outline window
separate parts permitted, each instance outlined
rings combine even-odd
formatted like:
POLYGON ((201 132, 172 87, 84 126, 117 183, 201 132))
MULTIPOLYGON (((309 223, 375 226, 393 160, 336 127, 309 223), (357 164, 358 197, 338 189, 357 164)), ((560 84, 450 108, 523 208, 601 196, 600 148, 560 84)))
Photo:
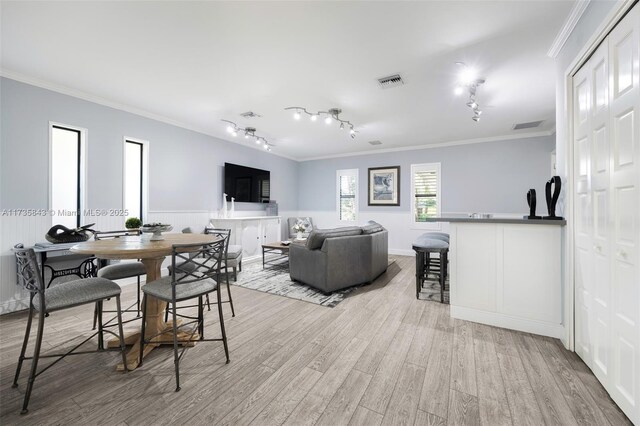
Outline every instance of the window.
POLYGON ((415 164, 411 166, 411 189, 412 199, 411 203, 412 215, 412 223, 418 227, 425 228, 438 227, 438 224, 434 223, 426 222, 426 219, 436 217, 440 215, 441 203, 441 186, 440 163, 430 163, 426 164, 415 164))
POLYGON ((85 154, 84 137, 86 130, 50 123, 50 208, 54 213, 52 217, 52 224, 60 224, 70 228, 80 227, 83 217, 82 217, 84 186, 84 158, 85 154))
POLYGON ((357 220, 357 215, 358 205, 357 201, 358 191, 358 169, 352 169, 348 170, 337 170, 337 208, 339 221, 344 221, 353 222, 357 220))
POLYGON ((126 217, 136 217, 144 222, 146 199, 146 150, 145 148, 146 142, 127 138, 125 138, 124 167, 124 209, 128 212, 126 217))

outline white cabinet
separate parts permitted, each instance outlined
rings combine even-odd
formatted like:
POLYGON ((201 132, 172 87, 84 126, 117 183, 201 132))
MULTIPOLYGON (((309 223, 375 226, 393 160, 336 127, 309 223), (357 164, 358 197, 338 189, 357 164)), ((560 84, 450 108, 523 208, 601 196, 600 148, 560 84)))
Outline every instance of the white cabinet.
POLYGON ((230 244, 242 245, 243 250, 243 263, 260 258, 262 253, 261 246, 264 244, 281 240, 281 218, 277 216, 260 216, 258 217, 246 217, 219 219, 210 219, 210 225, 216 228, 231 229, 231 237, 230 244))
POLYGON ((640 178, 640 127, 638 123, 640 111, 640 6, 636 5, 613 30, 573 78, 574 98, 573 118, 575 254, 575 350, 603 384, 613 399, 634 423, 640 424, 640 198, 639 194, 640 178))
POLYGON ((453 317, 552 337, 561 337, 564 330, 562 324, 561 246, 561 225, 552 223, 547 224, 457 223, 451 222, 450 227, 450 312, 453 317))

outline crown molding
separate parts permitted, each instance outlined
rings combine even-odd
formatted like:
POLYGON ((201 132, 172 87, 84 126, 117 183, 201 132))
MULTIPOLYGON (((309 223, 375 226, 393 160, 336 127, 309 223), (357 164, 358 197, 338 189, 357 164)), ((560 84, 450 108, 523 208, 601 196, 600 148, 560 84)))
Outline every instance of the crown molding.
MULTIPOLYGON (((97 104, 143 117, 212 137, 218 140, 235 144, 264 152, 261 148, 235 140, 224 139, 205 130, 144 110, 128 105, 120 103, 85 92, 21 74, 0 67, 0 76, 13 80, 97 104)), ((437 148, 500 141, 549 136, 555 134, 555 127, 548 131, 537 132, 462 140, 418 146, 412 146, 378 149, 348 153, 310 157, 293 157, 272 151, 267 154, 298 162, 367 155, 437 148)))
POLYGON ((300 158, 296 160, 301 162, 336 158, 371 155, 387 153, 439 148, 493 142, 525 139, 530 138, 551 136, 555 134, 555 127, 547 131, 524 133, 525 134, 505 135, 490 137, 453 141, 417 146, 409 146, 393 148, 380 149, 332 155, 321 156, 300 158))
POLYGON ((551 58, 556 58, 577 24, 589 4, 591 0, 577 0, 563 25, 561 29, 556 36, 546 55, 551 58))
MULTIPOLYGON (((236 140, 224 139, 204 129, 195 127, 185 123, 129 105, 120 103, 95 95, 82 91, 29 76, 2 68, 0 68, 0 76, 6 78, 37 87, 90 102, 150 119, 184 129, 212 137, 219 140, 239 145, 267 153, 262 149, 254 145, 246 144, 236 140)), ((299 161, 298 159, 272 151, 268 155, 274 155, 294 161, 299 161)))

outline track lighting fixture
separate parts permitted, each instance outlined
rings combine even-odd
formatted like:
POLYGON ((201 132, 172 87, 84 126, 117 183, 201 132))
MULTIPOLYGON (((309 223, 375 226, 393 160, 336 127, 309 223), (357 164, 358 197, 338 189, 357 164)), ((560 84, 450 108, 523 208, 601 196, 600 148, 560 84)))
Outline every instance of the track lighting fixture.
POLYGON ((344 130, 347 126, 350 130, 350 138, 355 139, 357 132, 354 125, 350 121, 341 119, 338 115, 342 113, 342 110, 337 108, 332 108, 327 111, 309 112, 305 107, 286 107, 285 110, 294 110, 293 118, 297 120, 304 114, 309 116, 311 121, 316 122, 319 116, 324 116, 324 122, 328 125, 332 124, 335 121, 340 123, 339 129, 344 130))
POLYGON ((269 143, 264 137, 255 135, 256 129, 252 127, 241 128, 235 123, 228 120, 220 120, 228 124, 227 129, 226 127, 228 133, 235 137, 240 133, 244 133, 245 139, 254 139, 256 144, 263 144, 264 149, 269 152, 271 151, 271 147, 276 145, 269 143))
POLYGON ((457 96, 463 94, 466 88, 469 94, 469 98, 466 105, 473 110, 474 114, 472 120, 479 123, 482 112, 476 99, 477 95, 477 90, 479 86, 486 82, 484 78, 479 78, 475 69, 468 67, 464 62, 455 62, 461 68, 458 77, 458 85, 454 90, 454 92, 457 96))

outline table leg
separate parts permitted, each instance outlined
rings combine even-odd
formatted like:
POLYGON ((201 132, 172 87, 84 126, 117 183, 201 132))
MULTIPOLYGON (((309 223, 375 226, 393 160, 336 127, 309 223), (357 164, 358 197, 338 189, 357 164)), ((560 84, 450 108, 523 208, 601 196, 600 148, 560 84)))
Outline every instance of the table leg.
MULTIPOLYGON (((145 295, 144 297, 147 298, 145 314, 146 319, 145 332, 147 339, 158 334, 153 340, 157 340, 167 342, 172 339, 172 322, 165 323, 164 318, 164 313, 166 306, 166 302, 145 295)), ((125 344, 134 344, 127 354, 127 366, 130 371, 137 367, 139 362, 140 340, 140 331, 126 335, 125 344)), ((145 265, 146 273, 146 282, 151 282, 161 277, 161 267, 164 257, 150 258, 140 260, 145 265)), ((191 333, 183 332, 179 332, 178 338, 184 340, 190 337, 194 340, 200 338, 196 332, 192 337, 191 333)), ((144 357, 160 344, 158 343, 146 343, 143 355, 144 357)), ((109 347, 119 347, 118 339, 114 339, 109 342, 109 347)), ((117 369, 124 370, 124 364, 118 364, 117 369)))

